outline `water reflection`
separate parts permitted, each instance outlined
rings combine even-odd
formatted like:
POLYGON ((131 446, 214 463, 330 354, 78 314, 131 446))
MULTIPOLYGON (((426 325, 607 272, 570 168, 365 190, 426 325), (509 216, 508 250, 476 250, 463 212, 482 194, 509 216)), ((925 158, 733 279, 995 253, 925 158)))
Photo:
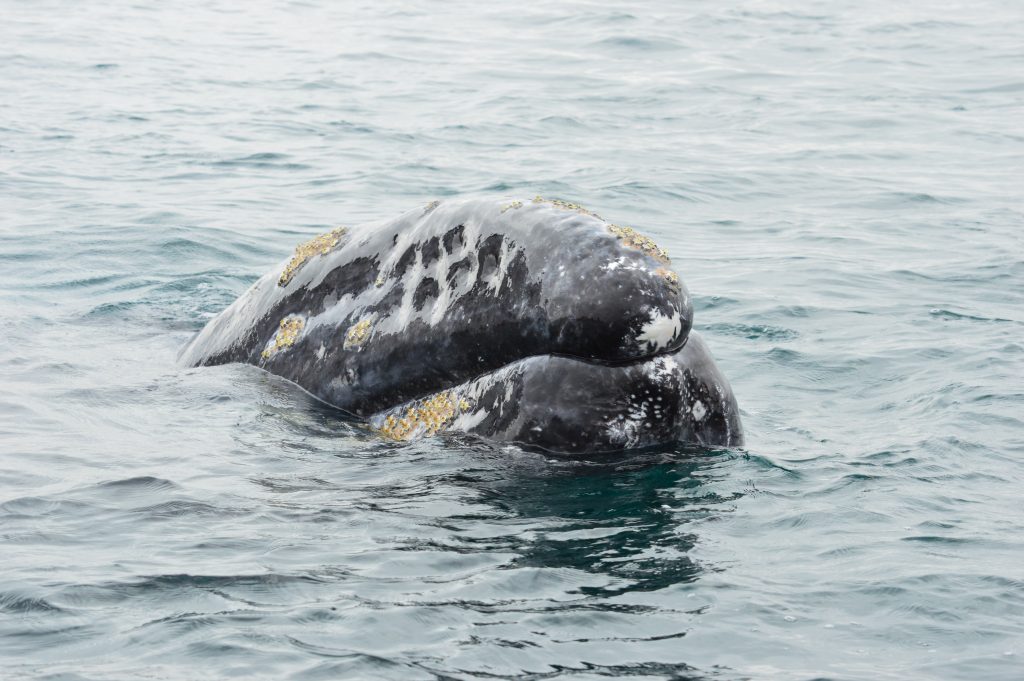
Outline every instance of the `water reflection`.
POLYGON ((576 584, 570 594, 605 598, 629 592, 649 592, 696 581, 707 567, 690 555, 697 541, 696 526, 729 511, 743 494, 729 474, 737 453, 679 445, 569 459, 459 437, 400 444, 381 439, 356 422, 303 394, 298 401, 294 386, 274 385, 259 408, 259 437, 237 434, 250 452, 262 450, 267 458, 289 456, 304 469, 301 475, 260 475, 252 481, 270 490, 289 491, 264 500, 270 505, 327 504, 336 511, 367 514, 368 522, 387 519, 383 526, 405 525, 405 537, 388 536, 392 550, 453 552, 458 554, 501 553, 512 557, 501 569, 567 569, 607 578, 576 584), (265 439, 272 432, 281 438, 276 442, 265 439))
POLYGON ((479 501, 522 521, 536 521, 540 528, 526 536, 510 537, 510 547, 518 554, 510 567, 567 568, 610 577, 608 586, 580 585, 579 594, 606 597, 634 591, 652 591, 695 581, 705 568, 690 555, 697 539, 692 525, 729 510, 739 492, 720 492, 714 484, 724 476, 719 471, 729 452, 670 447, 640 452, 604 455, 581 461, 531 459, 504 467, 503 475, 479 483, 479 501))

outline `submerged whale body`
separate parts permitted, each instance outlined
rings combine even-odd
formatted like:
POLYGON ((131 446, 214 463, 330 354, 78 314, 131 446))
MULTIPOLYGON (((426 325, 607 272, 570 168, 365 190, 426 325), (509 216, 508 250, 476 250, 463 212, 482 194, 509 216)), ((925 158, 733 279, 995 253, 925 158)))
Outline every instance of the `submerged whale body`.
POLYGON ((561 452, 609 451, 682 441, 715 446, 741 445, 742 431, 735 398, 699 335, 691 331, 693 312, 690 296, 661 248, 631 228, 612 224, 578 205, 539 197, 531 201, 478 200, 435 202, 391 220, 335 230, 308 241, 213 320, 183 349, 180 360, 191 366, 247 362, 293 381, 321 400, 363 418, 383 434, 401 441, 444 432, 463 433, 561 452))

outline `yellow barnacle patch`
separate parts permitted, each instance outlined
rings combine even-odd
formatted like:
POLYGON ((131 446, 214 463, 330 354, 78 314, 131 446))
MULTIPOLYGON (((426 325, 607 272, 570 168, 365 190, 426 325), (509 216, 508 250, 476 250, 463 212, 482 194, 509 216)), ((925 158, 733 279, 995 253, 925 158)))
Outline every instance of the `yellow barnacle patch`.
POLYGON ((367 317, 354 324, 347 330, 343 347, 345 349, 352 349, 362 346, 369 336, 372 328, 372 317, 367 317))
POLYGON ((501 208, 501 213, 505 213, 508 209, 517 209, 523 206, 522 201, 515 200, 507 204, 504 204, 501 208))
POLYGON ((432 211, 440 205, 440 200, 431 200, 426 206, 423 213, 425 215, 432 211))
POLYGON ((609 225, 609 231, 617 237, 628 247, 635 248, 660 261, 668 263, 669 259, 667 251, 659 247, 652 239, 639 233, 631 227, 625 226, 614 225, 609 225))
POLYGON ((469 402, 461 398, 457 398, 450 390, 416 401, 402 413, 388 415, 378 429, 384 435, 396 440, 409 440, 421 434, 431 436, 443 431, 454 421, 457 415, 470 409, 469 402))
POLYGON ((286 286, 296 271, 308 260, 316 255, 325 255, 338 245, 347 230, 342 226, 328 233, 320 235, 296 247, 294 255, 286 266, 279 279, 278 286, 286 286))
POLYGON ((659 267, 654 273, 664 278, 672 285, 679 288, 680 283, 680 279, 677 273, 665 267, 659 267))
POLYGON ((533 199, 533 203, 548 203, 557 208, 578 212, 578 213, 591 216, 596 218, 602 220, 601 216, 579 204, 556 199, 547 199, 538 195, 533 199))
POLYGON ((304 328, 305 320, 300 317, 286 317, 280 321, 279 327, 274 338, 272 343, 261 353, 262 359, 267 359, 281 350, 293 346, 304 328))

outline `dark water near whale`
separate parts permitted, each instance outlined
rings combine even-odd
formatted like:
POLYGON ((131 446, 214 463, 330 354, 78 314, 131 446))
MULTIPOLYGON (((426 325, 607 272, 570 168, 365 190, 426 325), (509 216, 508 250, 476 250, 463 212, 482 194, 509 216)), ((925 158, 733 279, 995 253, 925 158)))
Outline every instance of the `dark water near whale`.
POLYGON ((928 8, 885 2, 597 3, 252 3, 0 2, 0 678, 68 681, 138 679, 1020 679, 1024 671, 1024 5, 996 0, 928 8), (572 463, 464 441, 388 444, 316 403, 290 384, 244 365, 185 371, 174 356, 192 333, 307 236, 451 196, 537 195, 573 200, 653 235, 669 252, 696 299, 696 321, 740 399, 749 445, 740 451, 667 450, 572 463))

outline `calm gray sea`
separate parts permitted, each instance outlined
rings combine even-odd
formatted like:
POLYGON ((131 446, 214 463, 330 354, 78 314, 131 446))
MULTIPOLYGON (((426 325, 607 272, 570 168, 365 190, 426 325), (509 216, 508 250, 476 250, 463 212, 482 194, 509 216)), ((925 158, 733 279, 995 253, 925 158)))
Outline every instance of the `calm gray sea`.
POLYGON ((1024 6, 1019 0, 929 3, 883 1, 549 2, 0 1, 0 678, 63 681, 250 679, 419 679, 1018 680, 1024 673, 1024 6), (384 441, 282 380, 245 365, 183 370, 175 354, 196 330, 307 237, 337 225, 391 217, 435 198, 540 195, 574 201, 657 238, 696 298, 696 321, 740 400, 749 443, 736 452, 675 449, 572 461, 441 438, 404 446, 384 441))

